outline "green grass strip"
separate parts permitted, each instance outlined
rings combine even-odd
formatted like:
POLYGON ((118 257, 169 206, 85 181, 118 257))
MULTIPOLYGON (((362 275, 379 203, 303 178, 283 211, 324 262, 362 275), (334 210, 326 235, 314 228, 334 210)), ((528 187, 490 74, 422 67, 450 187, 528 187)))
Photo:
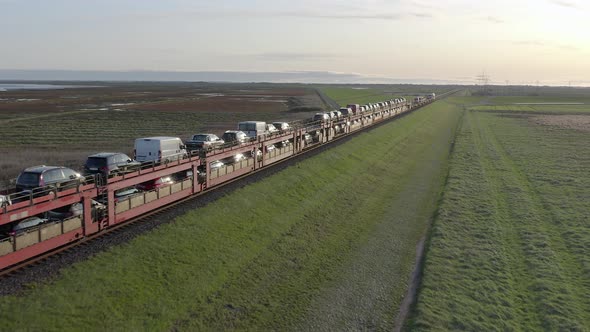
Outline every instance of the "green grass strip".
POLYGON ((588 226, 590 171, 590 150, 585 132, 538 125, 528 119, 478 112, 468 112, 464 119, 452 156, 448 183, 433 231, 424 269, 424 277, 412 326, 414 330, 558 330, 581 331, 590 326, 589 274, 590 266, 587 251, 590 241, 588 226))

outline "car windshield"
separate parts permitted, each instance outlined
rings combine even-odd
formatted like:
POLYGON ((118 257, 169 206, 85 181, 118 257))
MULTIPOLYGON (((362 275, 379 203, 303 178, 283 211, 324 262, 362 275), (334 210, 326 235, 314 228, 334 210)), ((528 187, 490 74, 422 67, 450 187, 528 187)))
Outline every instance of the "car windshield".
POLYGON ((250 131, 257 130, 257 123, 239 123, 238 125, 238 129, 242 131, 250 131))
POLYGON ((112 163, 127 163, 127 162, 132 159, 128 156, 124 154, 117 154, 112 157, 112 163))
POLYGON ((208 135, 194 135, 193 138, 193 140, 198 141, 206 141, 208 137, 208 135))
POLYGON ((35 173, 25 172, 18 177, 17 182, 18 184, 27 185, 37 185, 39 182, 39 173, 35 173))
POLYGON ((86 167, 91 168, 98 168, 105 167, 106 165, 106 158, 94 157, 89 157, 86 162, 86 167))

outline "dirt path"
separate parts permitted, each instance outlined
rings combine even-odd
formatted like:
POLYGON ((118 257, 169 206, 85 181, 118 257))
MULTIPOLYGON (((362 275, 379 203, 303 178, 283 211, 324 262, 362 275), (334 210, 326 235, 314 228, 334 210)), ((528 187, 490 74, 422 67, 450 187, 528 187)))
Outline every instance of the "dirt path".
POLYGON ((424 259, 425 236, 419 242, 416 247, 416 262, 410 278, 409 283, 408 290, 400 306, 400 309, 396 318, 394 328, 393 330, 396 332, 400 332, 409 316, 411 308, 416 299, 418 287, 419 287, 421 279, 421 272, 424 259))
POLYGON ((330 98, 319 89, 315 89, 315 90, 317 94, 320 98, 324 104, 327 108, 339 109, 340 108, 339 104, 334 101, 334 100, 330 98))

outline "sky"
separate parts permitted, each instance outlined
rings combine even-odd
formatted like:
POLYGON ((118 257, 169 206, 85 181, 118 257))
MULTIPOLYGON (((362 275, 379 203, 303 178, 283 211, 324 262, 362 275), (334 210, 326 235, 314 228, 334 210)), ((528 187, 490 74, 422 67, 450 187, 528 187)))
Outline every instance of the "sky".
POLYGON ((473 80, 483 72, 496 83, 590 84, 590 2, 583 0, 506 0, 484 1, 450 0, 445 1, 407 0, 219 0, 213 1, 163 0, 0 0, 0 69, 131 71, 136 70, 159 71, 219 71, 274 72, 319 71, 401 79, 473 80))

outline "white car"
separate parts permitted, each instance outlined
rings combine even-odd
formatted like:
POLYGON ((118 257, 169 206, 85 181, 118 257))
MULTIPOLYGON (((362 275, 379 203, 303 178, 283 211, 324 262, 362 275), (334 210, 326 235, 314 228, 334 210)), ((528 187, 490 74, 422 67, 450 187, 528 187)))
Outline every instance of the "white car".
POLYGON ((243 153, 239 153, 229 158, 231 163, 237 163, 241 161, 246 159, 246 158, 243 153))
POLYGON ((279 131, 274 125, 269 123, 269 124, 266 125, 266 129, 268 133, 272 135, 273 134, 278 133, 279 131))
POLYGON ((216 160, 218 161, 214 161, 210 163, 210 169, 212 170, 217 169, 225 165, 224 164, 222 161, 216 160))

